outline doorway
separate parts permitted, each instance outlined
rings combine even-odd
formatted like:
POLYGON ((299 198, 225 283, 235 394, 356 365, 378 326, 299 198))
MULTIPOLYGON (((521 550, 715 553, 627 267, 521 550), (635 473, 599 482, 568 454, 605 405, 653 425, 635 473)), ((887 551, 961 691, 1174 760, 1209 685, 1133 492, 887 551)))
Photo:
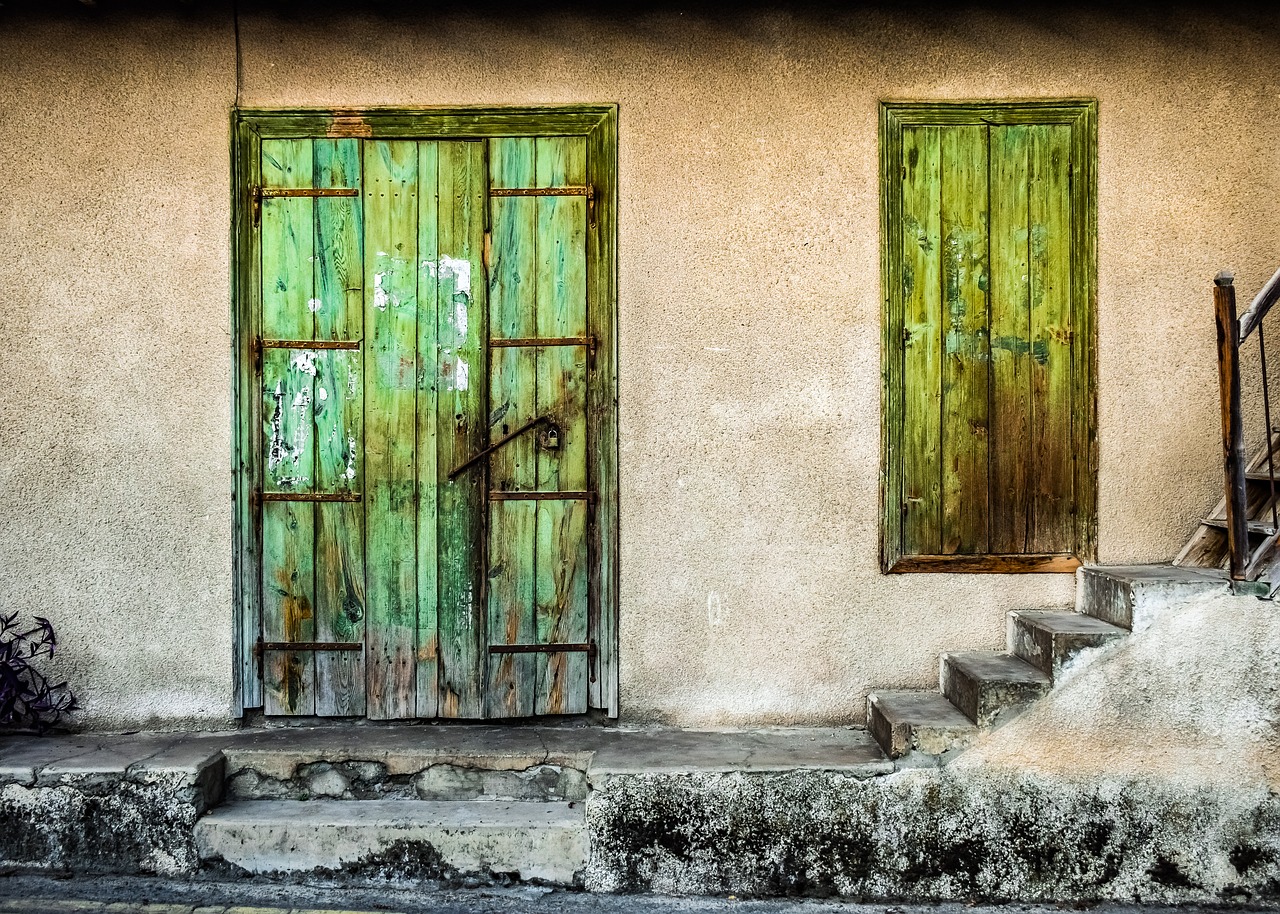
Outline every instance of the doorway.
POLYGON ((616 379, 614 320, 616 108, 307 112, 251 111, 236 114, 237 384, 238 705, 285 717, 490 718, 617 712, 616 379))

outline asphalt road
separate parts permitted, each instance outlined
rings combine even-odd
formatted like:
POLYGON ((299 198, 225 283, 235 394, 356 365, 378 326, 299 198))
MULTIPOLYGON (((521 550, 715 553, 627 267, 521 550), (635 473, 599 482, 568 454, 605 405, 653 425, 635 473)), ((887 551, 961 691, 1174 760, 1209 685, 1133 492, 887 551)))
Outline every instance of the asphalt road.
POLYGON ((754 900, 729 897, 674 898, 659 896, 596 895, 528 887, 437 890, 408 886, 357 888, 282 883, 256 879, 237 882, 193 881, 112 877, 61 879, 40 876, 0 875, 0 914, 315 914, 340 911, 349 914, 596 914, 858 914, 1058 914, 1087 910, 1103 914, 1204 914, 1223 909, 1192 905, 1178 908, 1109 904, 1086 909, 1079 906, 952 904, 929 905, 843 902, 832 900, 754 900))

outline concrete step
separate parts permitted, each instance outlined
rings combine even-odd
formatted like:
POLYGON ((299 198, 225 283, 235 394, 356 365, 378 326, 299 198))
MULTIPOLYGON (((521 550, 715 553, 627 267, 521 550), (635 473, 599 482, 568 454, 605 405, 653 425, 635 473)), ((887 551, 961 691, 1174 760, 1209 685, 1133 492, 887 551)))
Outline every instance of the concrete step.
POLYGON ((585 805, 579 802, 417 801, 262 800, 230 802, 196 822, 195 835, 199 856, 205 868, 228 868, 253 874, 308 874, 324 876, 458 880, 468 877, 499 877, 566 885, 578 885, 587 855, 585 805))
POLYGON ((1231 582, 1226 572, 1214 569, 1167 565, 1139 565, 1135 566, 1094 566, 1080 569, 1076 609, 1081 613, 1125 629, 1140 631, 1148 626, 1163 608, 1176 601, 1209 594, 1231 592, 1231 582))
POLYGON ((1008 613, 1008 645, 1013 654, 1040 670, 1056 682, 1065 666, 1083 650, 1102 647, 1124 637, 1128 633, 1123 629, 1096 618, 1071 611, 1053 610, 1015 610, 1008 613))
POLYGON ((941 665, 941 693, 972 721, 980 726, 990 726, 1004 721, 1020 712, 1028 704, 1044 695, 1052 685, 1047 675, 1014 655, 990 652, 943 653, 941 665))
POLYGON ((311 799, 461 801, 475 799, 555 802, 583 800, 587 792, 586 770, 594 754, 589 750, 551 749, 529 732, 499 732, 494 728, 477 728, 475 733, 460 734, 439 728, 390 734, 378 731, 329 734, 326 739, 281 739, 277 730, 224 749, 227 766, 227 795, 237 799, 268 800, 307 800, 311 799))
POLYGON ((914 752, 937 756, 970 745, 979 729, 944 697, 936 692, 914 691, 875 691, 868 696, 867 727, 889 758, 897 759, 914 752))

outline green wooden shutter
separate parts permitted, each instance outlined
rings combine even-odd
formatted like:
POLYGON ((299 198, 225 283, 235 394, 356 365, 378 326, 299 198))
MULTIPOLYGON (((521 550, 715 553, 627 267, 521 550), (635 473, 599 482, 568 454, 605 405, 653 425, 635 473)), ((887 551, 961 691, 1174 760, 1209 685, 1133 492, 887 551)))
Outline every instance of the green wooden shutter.
POLYGON ((890 323, 901 328, 900 361, 888 358, 889 418, 902 417, 886 429, 890 484, 886 510, 900 513, 888 527, 895 539, 886 550, 892 570, 1066 570, 1080 550, 1081 473, 1076 463, 1081 414, 1092 414, 1075 326, 1089 304, 1081 294, 1081 213, 1073 199, 1073 153, 1078 141, 1073 123, 1035 123, 1031 115, 1009 117, 1003 124, 975 111, 971 123, 958 113, 935 121, 892 123, 896 148, 888 178, 898 186, 885 192, 888 203, 890 323))

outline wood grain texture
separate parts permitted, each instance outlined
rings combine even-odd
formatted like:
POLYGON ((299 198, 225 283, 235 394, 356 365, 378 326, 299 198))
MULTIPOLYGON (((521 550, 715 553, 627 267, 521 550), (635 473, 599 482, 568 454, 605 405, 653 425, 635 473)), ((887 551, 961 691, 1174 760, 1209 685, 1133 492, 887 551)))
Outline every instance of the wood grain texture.
POLYGON ((990 315, 991 331, 990 552, 1013 554, 1028 552, 1031 497, 1032 438, 1030 293, 1030 232, 1027 193, 1031 127, 1019 125, 990 128, 990 315))
MULTIPOLYGON (((488 640, 490 644, 531 644, 537 641, 534 592, 537 503, 531 501, 489 501, 488 640)), ((489 290, 490 336, 494 339, 530 338, 537 335, 536 286, 537 201, 529 197, 494 197, 490 202, 492 215, 489 290)), ((491 348, 490 357, 489 440, 502 438, 536 417, 537 352, 532 347, 491 348)), ((534 715, 537 656, 530 654, 498 654, 489 656, 489 684, 486 697, 488 715, 496 718, 534 715)), ((531 432, 513 440, 489 457, 490 489, 502 491, 533 491, 537 485, 537 437, 531 432)), ((494 188, 533 188, 535 179, 535 140, 529 137, 490 140, 490 186, 494 188)))
POLYGON ((618 625, 619 585, 618 465, 616 291, 617 212, 617 111, 609 110, 588 135, 588 177, 595 190, 594 220, 589 221, 587 237, 588 326, 597 343, 594 363, 588 377, 588 481, 597 498, 589 506, 588 542, 590 571, 589 606, 589 632, 597 650, 595 675, 589 677, 590 705, 615 718, 619 715, 618 625))
MULTIPOLYGON (((315 199, 315 295, 308 305, 315 315, 315 335, 318 340, 360 341, 363 335, 363 280, 361 198, 327 198, 315 199)), ((317 350, 316 355, 315 402, 316 492, 363 492, 363 357, 358 350, 317 350)), ((316 503, 316 549, 315 638, 321 642, 360 642, 364 641, 365 594, 363 508, 359 503, 316 503)), ((361 652, 315 652, 316 714, 322 716, 360 716, 366 712, 365 660, 361 652)), ((317 139, 313 145, 315 188, 359 188, 361 167, 359 141, 317 139)))
POLYGON ((989 365, 987 283, 988 240, 987 129, 984 125, 947 127, 941 134, 942 189, 941 196, 942 266, 943 395, 941 440, 942 470, 942 554, 974 554, 988 552, 988 479, 989 365))
MULTIPOLYGON (((314 403, 315 352, 303 350, 266 349, 262 357, 264 492, 312 492, 315 484, 314 403)), ((314 572, 315 523, 313 506, 307 503, 273 502, 262 505, 262 583, 263 639, 280 642, 314 640, 315 577, 314 572)), ((279 198, 264 201, 262 215, 262 334, 276 338, 307 340, 314 338, 314 320, 308 304, 313 295, 313 203, 308 198, 279 198)), ((273 715, 308 715, 316 712, 313 652, 279 652, 263 656, 264 712, 273 715)), ((312 187, 312 143, 307 140, 273 140, 262 143, 262 175, 265 186, 312 187)))
POLYGON ((365 481, 367 605, 366 632, 367 714, 374 719, 414 717, 416 713, 415 651, 417 646, 416 487, 415 470, 417 322, 418 145, 413 141, 364 142, 365 291, 366 376, 365 397, 365 481))
POLYGON ((900 343, 903 359, 902 493, 900 505, 904 553, 939 553, 942 541, 941 484, 942 344, 943 333, 941 265, 942 251, 940 130, 934 126, 904 129, 902 143, 902 211, 900 220, 901 292, 903 307, 903 330, 900 343))
POLYGON ((487 292, 483 264, 486 169, 484 143, 452 141, 439 143, 438 276, 438 337, 441 350, 441 380, 438 394, 439 598, 440 717, 475 718, 484 716, 484 683, 486 666, 484 568, 487 468, 483 460, 450 481, 448 471, 485 446, 487 437, 487 292))
POLYGON ((417 541, 416 552, 418 599, 416 646, 416 715, 425 719, 436 716, 439 710, 438 586, 438 481, 440 469, 437 440, 438 418, 438 394, 441 364, 437 317, 438 287, 438 207, 439 147, 435 141, 418 142, 418 172, 419 208, 417 229, 418 285, 417 395, 416 426, 417 541))
MULTIPOLYGON (((1096 103, 1072 100, 1025 103, 885 103, 881 109, 883 266, 885 281, 882 496, 885 507, 881 552, 884 571, 959 570, 982 563, 940 561, 947 554, 1094 556, 1096 552, 1096 349, 1095 345, 1096 103), (941 281, 943 305, 942 507, 939 548, 918 548, 910 514, 917 509, 914 466, 913 441, 929 433, 917 430, 911 402, 933 387, 931 379, 913 374, 912 294, 917 278, 909 244, 919 134, 933 128, 943 133, 940 179, 944 257, 941 281), (983 202, 990 209, 990 232, 963 257, 955 257, 953 225, 985 229, 983 202), (1049 183, 1035 181, 1038 139, 1047 151, 1043 167, 1053 172, 1049 183), (969 138, 985 133, 989 152, 974 156, 969 138), (982 304, 982 294, 990 295, 982 320, 975 320, 971 300, 982 304), (1044 530, 1037 530, 1036 504, 1044 500, 1044 530), (893 352, 899 338, 906 342, 900 358, 893 352), (903 561, 915 552, 923 561, 903 561), (971 343, 985 335, 985 347, 971 343)), ((1037 570, 1059 570, 1054 562, 1020 562, 1037 570)))
POLYGON ((1074 506, 1073 378, 1071 272, 1070 128, 1063 126, 1039 126, 1031 129, 1028 199, 1030 231, 1030 301, 1032 436, 1035 445, 1031 452, 1033 491, 1028 552, 1067 552, 1075 549, 1074 506))
POLYGON ((240 718, 246 709, 263 707, 261 658, 255 647, 262 633, 261 594, 261 518, 254 495, 260 487, 260 470, 262 463, 260 367, 257 363, 257 342, 261 334, 261 236, 252 201, 253 188, 261 185, 261 140, 244 122, 234 121, 232 154, 234 185, 232 189, 234 302, 232 312, 234 351, 233 407, 235 418, 233 445, 233 577, 235 585, 235 610, 233 618, 233 714, 240 718))
MULTIPOLYGON (((588 636, 587 505, 578 501, 539 501, 536 509, 535 590, 537 634, 539 643, 582 643, 588 636)), ((586 200, 577 196, 537 197, 536 281, 536 337, 578 337, 586 335, 586 200)), ((537 449, 537 488, 541 491, 583 490, 587 487, 586 352, 580 347, 542 347, 537 350, 536 412, 551 417, 558 433, 558 446, 537 449)), ((537 655, 536 710, 538 714, 583 713, 587 708, 588 657, 580 653, 557 652, 537 655)), ((586 142, 578 137, 540 137, 536 141, 536 187, 583 185, 586 179, 586 142)), ((543 430, 539 441, 547 444, 547 433, 543 430)))

